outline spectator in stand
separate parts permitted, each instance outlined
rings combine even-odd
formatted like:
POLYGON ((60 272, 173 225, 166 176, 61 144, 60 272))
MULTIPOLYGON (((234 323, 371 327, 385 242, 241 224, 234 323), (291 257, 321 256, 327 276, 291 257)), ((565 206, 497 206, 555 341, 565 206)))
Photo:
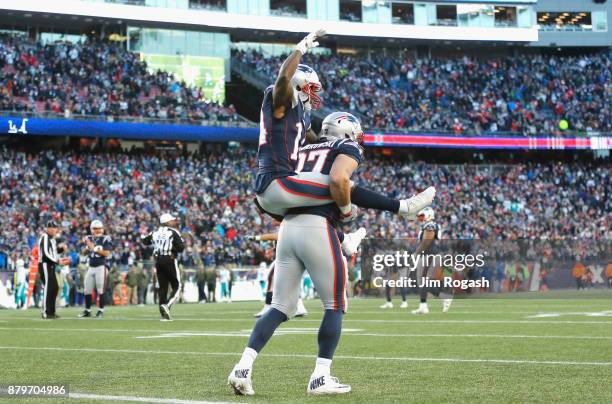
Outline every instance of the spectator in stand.
MULTIPOLYGON (((38 232, 48 220, 55 219, 62 229, 64 241, 73 252, 88 230, 88 223, 95 218, 103 219, 114 239, 119 240, 111 265, 116 268, 121 262, 150 262, 150 254, 139 247, 138 235, 149 227, 149 217, 168 211, 177 211, 184 225, 183 232, 193 235, 190 247, 193 253, 179 256, 182 266, 198 251, 206 269, 228 264, 256 265, 265 259, 261 244, 245 238, 245 234, 275 232, 272 221, 259 215, 252 201, 252 187, 256 148, 250 147, 222 149, 210 144, 204 154, 187 155, 49 150, 38 154, 25 153, 14 149, 0 148, 0 214, 4 224, 0 229, 0 251, 7 251, 1 246, 10 246, 18 256, 29 257, 38 232)), ((354 179, 357 184, 367 183, 369 188, 396 198, 395 189, 401 189, 404 195, 410 195, 430 184, 437 187, 436 204, 445 238, 488 238, 492 240, 511 240, 526 238, 607 240, 611 238, 612 200, 610 196, 612 168, 608 165, 545 163, 531 163, 500 166, 488 165, 446 166, 391 159, 372 158, 365 161, 354 179)), ((386 214, 363 210, 355 225, 367 227, 370 237, 387 238, 416 237, 408 221, 388 220, 386 214)), ((208 277, 209 300, 216 276, 208 277)))
MULTIPOLYGON (((477 134, 491 132, 516 132, 528 135, 560 135, 563 131, 559 126, 560 120, 568 120, 568 130, 583 132, 612 132, 612 66, 610 53, 577 56, 518 55, 477 60, 466 56, 451 58, 415 58, 411 56, 393 57, 379 53, 367 56, 308 54, 302 60, 318 72, 326 93, 325 107, 362 114, 362 125, 372 130, 376 129, 477 134)), ((234 52, 234 58, 244 62, 265 77, 272 77, 277 73, 284 57, 267 57, 254 50, 234 52)))
POLYGON ((22 38, 0 36, 0 110, 32 112, 50 112, 61 116, 88 115, 103 117, 200 120, 215 121, 236 121, 240 119, 232 105, 227 107, 204 98, 203 88, 189 87, 186 83, 174 78, 172 74, 163 71, 149 72, 146 62, 141 61, 138 54, 126 51, 122 44, 100 41, 88 41, 80 43, 59 42, 45 45, 22 38))

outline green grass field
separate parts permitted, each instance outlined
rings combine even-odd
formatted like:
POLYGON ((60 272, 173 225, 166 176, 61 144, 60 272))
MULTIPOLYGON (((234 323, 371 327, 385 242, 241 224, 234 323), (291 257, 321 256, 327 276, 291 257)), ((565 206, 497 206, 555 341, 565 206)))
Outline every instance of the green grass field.
MULTIPOLYGON (((316 354, 316 332, 321 318, 320 303, 316 300, 306 302, 311 315, 284 324, 255 362, 253 377, 256 397, 236 397, 226 384, 227 375, 240 356, 254 322, 252 314, 260 308, 259 302, 174 306, 175 322, 160 323, 156 306, 108 308, 105 319, 76 319, 78 309, 59 309, 62 319, 54 321, 40 320, 38 311, 0 311, 0 384, 67 383, 71 393, 203 401, 276 402, 349 402, 353 403, 408 402, 493 402, 497 403, 540 402, 612 403, 612 301, 609 294, 592 294, 561 293, 554 299, 456 299, 450 313, 442 314, 439 300, 430 301, 431 315, 417 317, 408 312, 417 305, 414 295, 410 297, 410 308, 386 310, 379 309, 380 299, 351 300, 342 338, 331 370, 341 381, 352 385, 354 391, 343 397, 307 397, 306 387, 316 354)), ((79 396, 66 402, 96 402, 104 398, 88 399, 79 396)), ((40 402, 40 399, 14 400, 8 402, 40 402)))

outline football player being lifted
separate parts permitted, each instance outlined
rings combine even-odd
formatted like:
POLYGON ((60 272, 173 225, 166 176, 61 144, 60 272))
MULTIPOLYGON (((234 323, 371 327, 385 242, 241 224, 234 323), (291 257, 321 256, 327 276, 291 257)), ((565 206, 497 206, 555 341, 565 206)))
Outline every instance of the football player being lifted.
MULTIPOLYGON (((316 136, 311 129, 309 111, 319 109, 322 102, 320 95, 322 88, 318 75, 312 68, 300 63, 302 56, 309 50, 319 45, 318 39, 326 34, 325 30, 320 29, 307 35, 295 48, 281 66, 276 82, 264 91, 260 117, 260 132, 258 150, 258 169, 255 182, 256 204, 260 210, 280 221, 289 208, 325 205, 334 202, 338 205, 344 222, 354 219, 355 210, 350 201, 330 192, 328 175, 318 170, 304 171, 297 168, 305 162, 298 162, 300 149, 306 142, 306 135, 308 131, 310 142, 316 140, 316 136)), ((419 210, 430 205, 435 195, 435 187, 431 187, 412 197, 401 201, 395 212, 414 219, 419 210)), ((366 208, 383 209, 372 197, 373 193, 359 186, 351 187, 351 196, 355 205, 366 208)), ((342 125, 342 121, 357 120, 353 115, 345 113, 336 113, 325 118, 331 124, 342 125)), ((312 159, 316 158, 316 154, 310 154, 308 158, 312 159)), ((363 139, 363 132, 354 135, 363 139)))

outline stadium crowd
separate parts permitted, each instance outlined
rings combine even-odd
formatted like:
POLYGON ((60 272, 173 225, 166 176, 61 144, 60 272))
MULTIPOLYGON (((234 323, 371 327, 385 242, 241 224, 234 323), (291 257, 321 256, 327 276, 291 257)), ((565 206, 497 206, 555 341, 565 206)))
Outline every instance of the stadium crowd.
MULTIPOLYGON (((116 152, 50 151, 32 154, 5 148, 0 149, 0 217, 4 218, 0 232, 0 250, 26 258, 48 219, 55 219, 62 227, 62 240, 76 253, 89 229, 90 221, 97 218, 102 220, 115 241, 114 262, 123 271, 146 255, 139 241, 140 235, 154 227, 161 212, 176 212, 181 219, 182 231, 187 234, 187 250, 179 259, 187 266, 212 266, 223 264, 259 265, 266 253, 260 244, 244 236, 274 231, 274 225, 270 219, 259 215, 252 202, 256 149, 251 147, 229 148, 209 144, 202 154, 165 156, 135 152, 116 152)), ((356 182, 394 197, 406 197, 431 184, 438 188, 434 207, 446 238, 475 238, 497 240, 524 238, 561 239, 565 238, 608 239, 612 237, 611 166, 580 164, 546 164, 534 163, 505 166, 485 165, 437 165, 373 158, 365 162, 356 176, 356 182)), ((390 215, 362 210, 356 225, 366 226, 370 237, 396 238, 416 236, 418 230, 415 224, 390 215)))
POLYGON ((90 115, 102 117, 129 117, 157 119, 179 119, 221 121, 235 121, 240 119, 233 105, 227 107, 204 99, 204 94, 201 88, 190 87, 185 83, 174 78, 172 74, 162 71, 150 72, 145 61, 140 60, 138 54, 126 51, 122 45, 105 42, 89 42, 77 43, 59 42, 52 44, 44 44, 16 37, 2 36, 0 40, 0 110, 9 111, 47 112, 63 116, 78 115, 90 115))
MULTIPOLYGON (((576 57, 525 55, 478 60, 466 56, 459 58, 435 58, 391 57, 378 53, 368 56, 309 54, 302 59, 318 72, 324 91, 323 98, 324 106, 361 114, 365 127, 371 130, 377 128, 389 130, 424 131, 441 131, 459 133, 517 132, 527 135, 544 134, 561 134, 565 130, 585 132, 589 131, 612 132, 612 65, 610 55, 605 53, 576 57)), ((234 58, 241 60, 267 77, 275 77, 285 56, 269 57, 255 50, 234 52, 234 58)))

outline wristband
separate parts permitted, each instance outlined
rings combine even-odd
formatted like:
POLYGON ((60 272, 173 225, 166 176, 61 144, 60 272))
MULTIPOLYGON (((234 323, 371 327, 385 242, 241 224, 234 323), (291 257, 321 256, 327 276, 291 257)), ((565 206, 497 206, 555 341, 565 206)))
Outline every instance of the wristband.
POLYGON ((349 216, 352 212, 352 206, 353 205, 350 204, 339 207, 339 208, 341 212, 344 216, 349 216))
POLYGON ((255 240, 258 241, 262 240, 261 239, 261 236, 257 235, 256 237, 255 235, 255 240))

